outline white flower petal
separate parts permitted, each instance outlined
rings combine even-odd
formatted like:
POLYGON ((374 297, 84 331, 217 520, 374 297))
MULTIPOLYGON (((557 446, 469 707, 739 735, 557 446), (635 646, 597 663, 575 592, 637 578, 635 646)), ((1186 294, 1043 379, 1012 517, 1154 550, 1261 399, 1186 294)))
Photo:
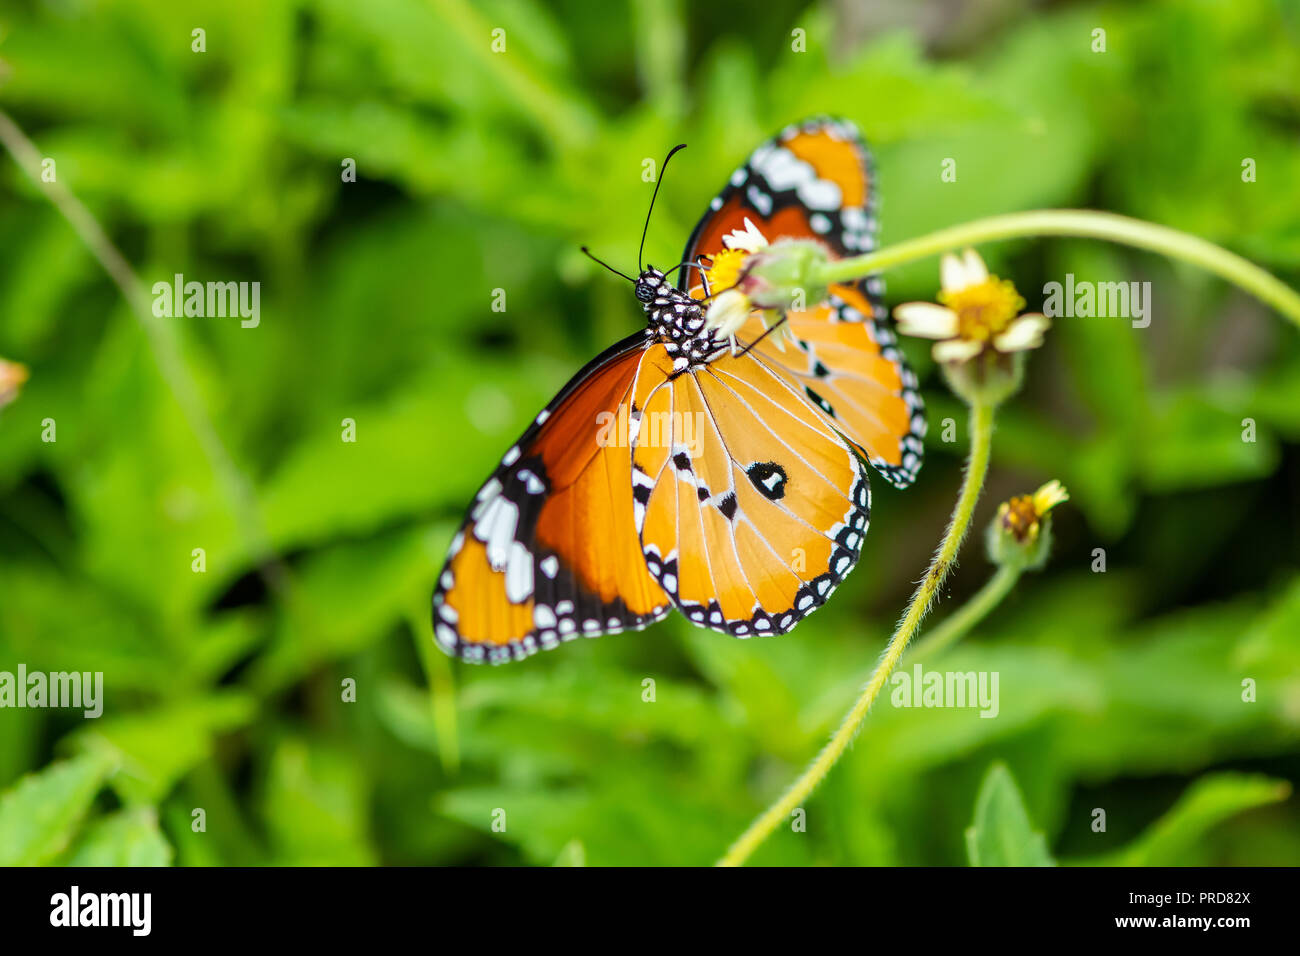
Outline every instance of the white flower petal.
POLYGON ((964 251, 963 260, 968 285, 975 285, 985 281, 990 277, 987 268, 982 258, 973 248, 969 248, 964 251))
POLYGON ((975 341, 962 339, 951 339, 936 343, 933 347, 932 354, 935 360, 941 362, 961 362, 969 360, 979 354, 983 349, 983 343, 975 341))
POLYGON ((1043 333, 1050 327, 1050 320, 1042 314, 1030 313, 1018 317, 1009 324, 1006 329, 994 338, 993 343, 1000 352, 1012 352, 1035 348, 1041 345, 1043 333))
POLYGON ((722 238, 723 244, 729 249, 738 249, 750 253, 759 251, 767 247, 768 243, 766 239, 747 216, 744 220, 744 228, 733 230, 722 238))
POLYGON ((921 302, 899 304, 893 312, 900 333, 911 336, 938 339, 950 338, 957 334, 959 323, 957 314, 950 309, 933 303, 921 302))
POLYGON ((729 289, 720 293, 711 304, 706 313, 706 327, 717 329, 721 336, 733 336, 736 331, 743 326, 749 317, 751 306, 749 299, 745 294, 735 289, 729 289))
POLYGON ((964 265, 958 257, 950 253, 945 253, 941 259, 941 287, 944 292, 950 293, 965 288, 967 284, 964 265))
POLYGON ((951 253, 945 254, 941 260, 941 287, 944 292, 952 293, 986 281, 989 276, 988 270, 980 256, 972 249, 967 248, 960 257, 951 253))

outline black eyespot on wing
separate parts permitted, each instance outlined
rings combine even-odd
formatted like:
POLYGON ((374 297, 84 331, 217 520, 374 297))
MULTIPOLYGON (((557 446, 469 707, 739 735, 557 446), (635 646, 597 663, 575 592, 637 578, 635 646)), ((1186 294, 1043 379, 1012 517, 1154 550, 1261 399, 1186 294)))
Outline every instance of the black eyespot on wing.
POLYGON ((819 378, 827 378, 830 373, 829 369, 819 360, 814 362, 812 373, 819 378))
POLYGON ((732 521, 737 510, 738 503, 734 493, 729 493, 719 501, 718 506, 719 510, 727 520, 732 521))
POLYGON ((699 485, 697 488, 697 494, 698 500, 702 502, 707 500, 710 496, 710 491, 704 485, 699 485))
POLYGON ((784 469, 778 464, 771 462, 753 463, 747 470, 747 474, 756 489, 769 500, 775 501, 784 497, 787 480, 787 475, 784 469))
POLYGON ((686 472, 691 472, 692 468, 690 456, 685 452, 679 452, 673 456, 673 463, 679 471, 686 472))

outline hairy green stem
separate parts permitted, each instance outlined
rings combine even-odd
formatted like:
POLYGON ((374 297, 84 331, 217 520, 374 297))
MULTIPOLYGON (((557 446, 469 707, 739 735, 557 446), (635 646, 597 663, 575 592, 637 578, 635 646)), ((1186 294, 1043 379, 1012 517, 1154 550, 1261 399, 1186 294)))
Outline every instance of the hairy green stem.
POLYGON ((1300 293, 1246 259, 1205 240, 1171 228, 1102 211, 1068 210, 1036 210, 988 217, 934 232, 925 236, 893 244, 875 252, 826 263, 817 270, 816 278, 820 284, 847 282, 869 274, 963 247, 992 241, 1041 236, 1065 236, 1104 239, 1163 254, 1196 265, 1231 282, 1254 295, 1300 327, 1300 293))
POLYGON ((1012 589, 1023 573, 1023 564, 1005 564, 1000 567, 978 592, 938 625, 924 638, 914 644, 905 659, 909 661, 921 660, 940 653, 959 640, 986 617, 1005 597, 1012 589))
POLYGON ((961 490, 946 532, 883 655, 855 703, 829 741, 806 770, 782 796, 755 820, 719 861, 718 866, 742 865, 754 851, 803 801, 823 779, 851 744, 873 704, 919 627, 953 565, 970 525, 988 468, 993 430, 994 405, 976 402, 971 409, 971 447, 961 490))

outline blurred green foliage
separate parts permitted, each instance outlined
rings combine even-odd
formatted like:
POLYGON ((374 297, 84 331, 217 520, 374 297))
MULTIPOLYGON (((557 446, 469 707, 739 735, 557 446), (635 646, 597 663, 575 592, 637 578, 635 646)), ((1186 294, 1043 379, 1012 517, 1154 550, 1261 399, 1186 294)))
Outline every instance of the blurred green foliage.
MULTIPOLYGON (((665 185, 647 246, 649 261, 671 263, 710 196, 761 137, 808 113, 838 113, 858 121, 877 151, 885 243, 986 214, 1071 204, 1115 210, 1201 234, 1300 284, 1300 10, 1292 0, 1041 3, 755 5, 511 0, 229 0, 175 4, 155 0, 9 0, 0 13, 0 100, 123 249, 147 284, 172 277, 262 282, 262 324, 246 331, 233 319, 166 319, 172 346, 255 497, 260 523, 287 576, 273 589, 259 572, 256 543, 160 373, 151 341, 68 225, 8 160, 0 180, 0 356, 29 365, 32 379, 0 417, 0 669, 104 671, 104 717, 57 710, 0 710, 0 863, 190 864, 710 863, 816 750, 858 690, 942 527, 955 490, 965 424, 922 349, 911 349, 931 410, 929 461, 912 491, 876 485, 875 520, 859 569, 830 605, 786 638, 739 643, 674 621, 493 670, 450 663, 430 644, 427 598, 464 505, 521 428, 582 361, 639 324, 629 289, 579 255, 580 243, 629 268, 649 193, 641 162, 688 141, 665 185), (957 182, 939 181, 944 158, 957 159, 957 182), (57 420, 57 443, 39 440, 43 419, 57 420), (356 444, 340 441, 342 419, 356 420, 356 444), (506 289, 507 311, 490 310, 492 289, 506 289), (349 156, 359 181, 340 181, 349 156), (959 440, 939 439, 950 416, 959 440)), ((999 425, 981 522, 1001 499, 1059 477, 1074 497, 1056 516, 1057 552, 943 666, 1000 672, 1001 713, 878 706, 852 751, 807 806, 807 832, 779 832, 754 858, 765 864, 1300 863, 1300 651, 1300 335, 1225 284, 1154 257, 1082 242, 1042 240, 981 250, 1039 308, 1042 283, 1063 278, 1152 281, 1154 322, 1142 331, 1119 319, 1061 319, 999 425)), ((890 274, 890 302, 932 296, 938 272, 931 261, 890 274)), ((941 610, 974 591, 990 571, 973 540, 941 610)))

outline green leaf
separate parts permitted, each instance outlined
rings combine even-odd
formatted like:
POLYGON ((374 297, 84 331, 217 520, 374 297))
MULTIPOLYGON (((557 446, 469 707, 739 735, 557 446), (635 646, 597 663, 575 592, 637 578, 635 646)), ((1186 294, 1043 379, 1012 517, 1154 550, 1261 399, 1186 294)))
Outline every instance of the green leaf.
POLYGON ((368 798, 363 766, 355 757, 299 738, 289 738, 277 745, 268 769, 263 814, 274 852, 273 862, 279 865, 372 866, 377 862, 368 841, 368 798))
POLYGON ((1042 834, 1033 830, 1020 793, 1007 767, 997 762, 988 771, 977 798, 973 824, 965 831, 968 855, 971 866, 1050 866, 1054 864, 1042 834))
POLYGON ((78 732, 73 738, 77 745, 90 753, 105 752, 122 763, 122 772, 114 777, 113 787, 125 802, 155 804, 165 796, 182 776, 211 753, 216 735, 248 724, 256 713, 253 699, 241 694, 222 694, 101 722, 92 729, 78 732))
POLYGON ((137 866, 169 866, 174 855, 172 849, 159 827, 157 811, 152 807, 138 806, 118 812, 99 821, 87 829, 66 860, 68 866, 118 867, 137 866))
POLYGON ((113 768, 113 762, 106 753, 84 755, 54 764, 39 773, 25 777, 0 798, 0 866, 44 865, 60 853, 68 844, 99 789, 113 768))
POLYGON ((1291 783, 1258 775, 1220 773, 1204 776, 1187 789, 1175 804, 1134 842, 1116 852, 1080 861, 1089 865, 1122 866, 1160 866, 1185 865, 1205 834, 1218 824, 1246 810, 1283 801, 1291 794, 1291 783))
POLYGON ((566 844, 556 859, 553 865, 557 867, 584 867, 586 863, 586 853, 582 841, 575 839, 566 844))

